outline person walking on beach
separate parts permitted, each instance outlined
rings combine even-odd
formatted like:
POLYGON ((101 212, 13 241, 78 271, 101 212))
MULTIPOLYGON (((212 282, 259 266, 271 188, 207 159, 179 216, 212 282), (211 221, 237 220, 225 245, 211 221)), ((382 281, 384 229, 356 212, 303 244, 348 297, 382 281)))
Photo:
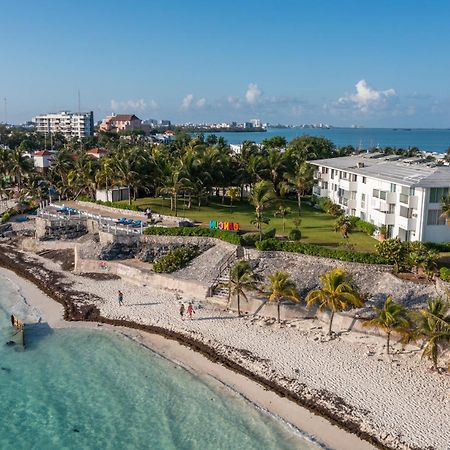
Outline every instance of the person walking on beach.
POLYGON ((181 320, 185 320, 184 319, 185 306, 183 302, 182 304, 181 302, 180 311, 179 310, 180 314, 181 320))
POLYGON ((123 294, 119 289, 118 294, 118 300, 119 306, 122 306, 123 304, 123 294))
POLYGON ((189 302, 187 310, 187 314, 189 315, 190 320, 192 320, 192 314, 196 312, 194 311, 193 307, 193 304, 190 302, 189 302))

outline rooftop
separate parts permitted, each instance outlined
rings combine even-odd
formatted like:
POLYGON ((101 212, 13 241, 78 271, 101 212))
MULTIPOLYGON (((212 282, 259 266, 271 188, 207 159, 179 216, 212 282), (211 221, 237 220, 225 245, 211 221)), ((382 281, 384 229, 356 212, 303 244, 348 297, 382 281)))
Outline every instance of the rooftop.
POLYGON ((408 186, 426 187, 443 187, 450 186, 450 166, 439 165, 422 157, 407 157, 395 155, 386 155, 382 153, 367 153, 365 154, 308 161, 312 164, 318 166, 323 166, 335 169, 342 170, 368 177, 394 182, 408 186))

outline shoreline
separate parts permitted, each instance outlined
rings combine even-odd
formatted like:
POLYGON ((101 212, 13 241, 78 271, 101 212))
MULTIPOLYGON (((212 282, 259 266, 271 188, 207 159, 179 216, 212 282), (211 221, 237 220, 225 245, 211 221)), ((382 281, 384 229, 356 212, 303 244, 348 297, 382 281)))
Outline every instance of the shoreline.
POLYGON ((335 416, 332 412, 308 399, 303 398, 274 382, 252 372, 248 369, 220 354, 214 349, 195 339, 162 327, 138 324, 132 321, 109 319, 100 315, 95 306, 78 312, 72 303, 64 298, 64 293, 44 282, 2 252, 0 256, 0 272, 21 288, 30 304, 41 311, 49 325, 56 328, 85 328, 96 329, 100 326, 112 331, 119 332, 175 363, 187 368, 200 376, 207 376, 236 392, 255 406, 291 425, 308 439, 325 447, 337 450, 344 450, 351 447, 363 450, 376 448, 391 449, 371 435, 361 430, 359 425, 335 416))

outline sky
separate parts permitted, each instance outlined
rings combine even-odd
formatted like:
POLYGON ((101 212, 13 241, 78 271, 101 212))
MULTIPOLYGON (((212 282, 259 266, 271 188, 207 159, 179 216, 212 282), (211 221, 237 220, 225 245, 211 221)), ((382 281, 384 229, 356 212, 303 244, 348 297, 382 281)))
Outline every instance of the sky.
POLYGON ((78 111, 78 91, 82 110, 93 110, 96 121, 111 113, 135 113, 139 118, 169 119, 176 123, 245 121, 256 118, 269 123, 299 124, 324 122, 336 126, 361 125, 371 127, 450 127, 450 2, 446 0, 352 0, 277 0, 190 0, 152 1, 80 0, 76 1, 30 0, 15 2, 0 0, 1 33, 0 46, 0 122, 20 123, 31 119, 36 114, 66 110, 78 111))

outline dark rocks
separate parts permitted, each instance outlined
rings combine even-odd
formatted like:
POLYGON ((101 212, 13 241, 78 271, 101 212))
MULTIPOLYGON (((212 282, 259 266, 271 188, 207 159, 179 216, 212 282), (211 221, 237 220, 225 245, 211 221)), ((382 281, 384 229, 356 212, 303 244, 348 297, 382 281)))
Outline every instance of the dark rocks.
POLYGON ((99 258, 101 260, 121 260, 134 258, 138 252, 138 243, 135 241, 131 241, 126 243, 113 242, 105 246, 101 251, 99 258))
POLYGON ((86 226, 82 223, 68 223, 60 224, 52 223, 51 226, 46 226, 45 234, 39 238, 43 241, 52 240, 66 240, 75 239, 80 237, 88 233, 86 226))

